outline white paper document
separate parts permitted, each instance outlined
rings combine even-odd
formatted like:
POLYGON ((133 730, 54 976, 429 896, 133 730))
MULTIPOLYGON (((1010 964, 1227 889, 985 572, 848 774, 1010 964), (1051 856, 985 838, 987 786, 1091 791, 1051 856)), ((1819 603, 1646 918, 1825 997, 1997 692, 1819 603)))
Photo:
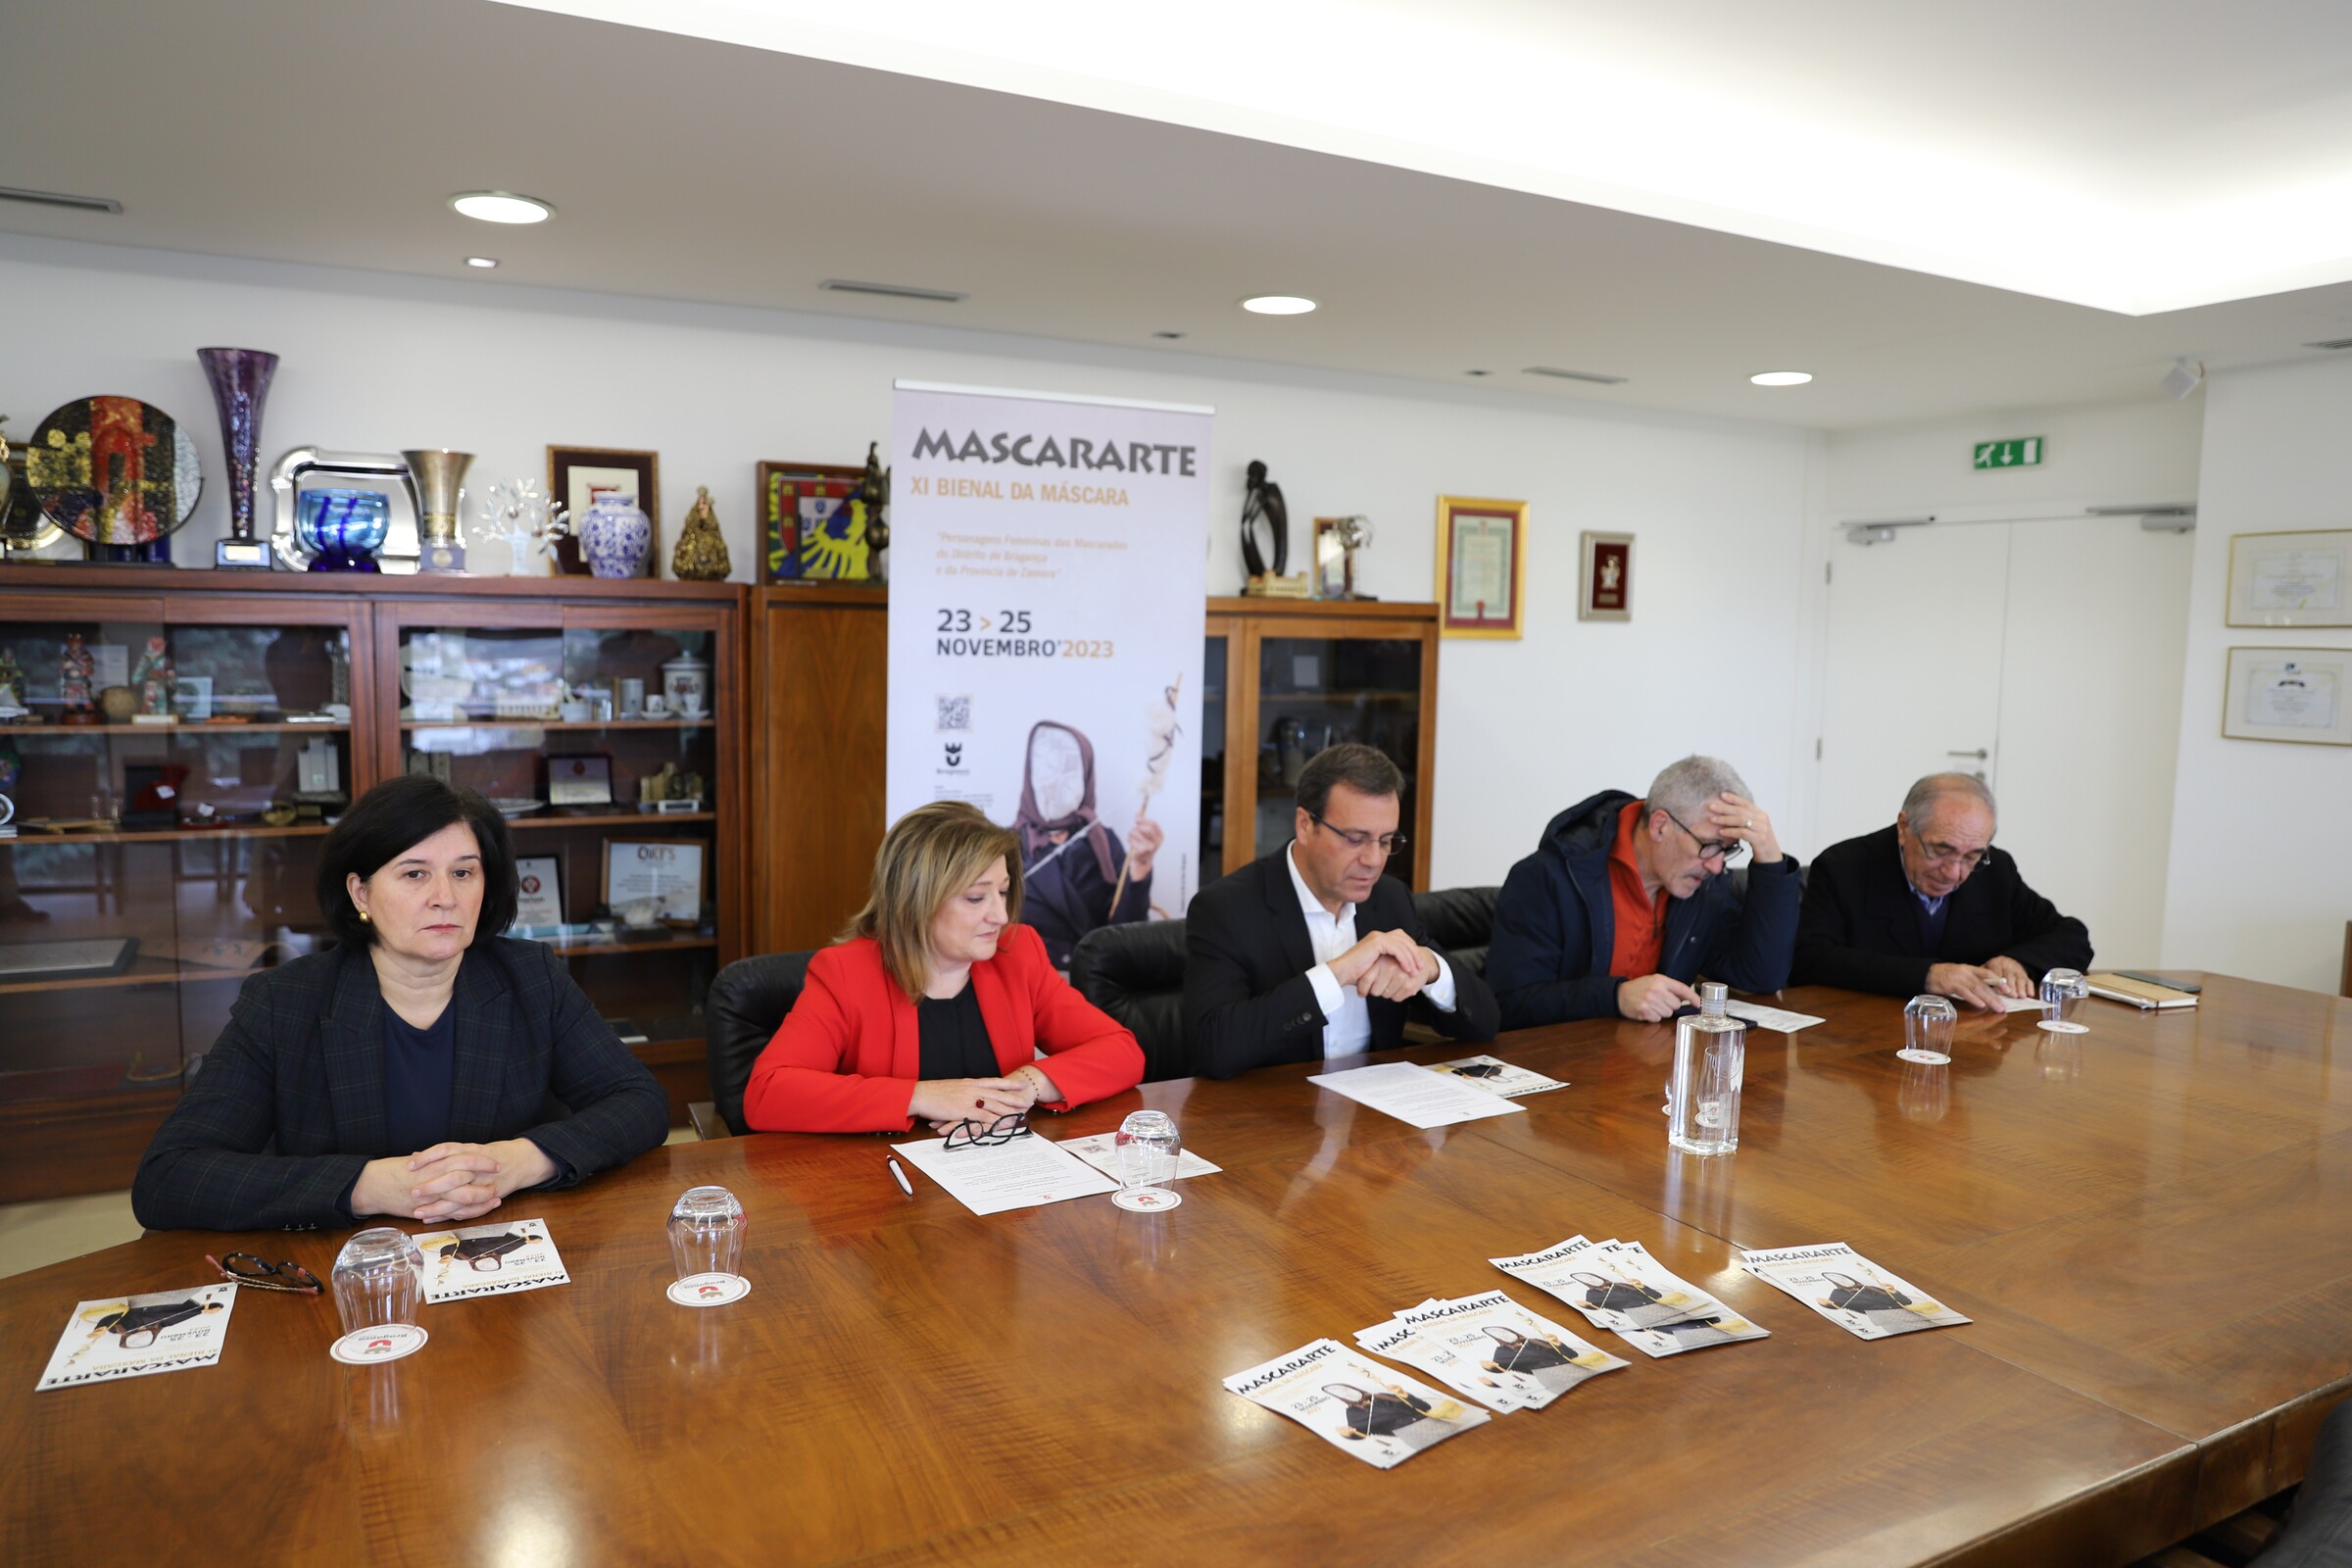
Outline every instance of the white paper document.
POLYGON ((2015 1012, 2031 1010, 2041 1010, 2045 1004, 2037 997, 2016 997, 2004 999, 2002 1011, 2007 1012, 2015 1012))
POLYGON ((220 1359, 238 1290, 228 1282, 209 1286, 77 1302, 35 1389, 40 1391, 212 1365, 220 1359))
POLYGON ((1321 1338, 1298 1349, 1222 1380, 1228 1391, 1301 1424, 1324 1441, 1382 1470, 1391 1468, 1423 1449, 1491 1419, 1487 1412, 1355 1354, 1337 1342, 1321 1338))
POLYGON ((1728 1001, 1725 1008, 1729 1015, 1742 1019, 1757 1028, 1786 1033, 1790 1033, 1825 1022, 1822 1017, 1738 1001, 1728 1001))
POLYGON ((1508 1098, 1567 1088, 1568 1084, 1527 1069, 1511 1065, 1490 1055, 1482 1054, 1454 1061, 1427 1064, 1427 1070, 1449 1075, 1494 1095, 1508 1098))
POLYGON ((1486 1117, 1525 1111, 1523 1106, 1446 1074, 1433 1073, 1417 1062, 1392 1062, 1310 1076, 1307 1081, 1420 1128, 1434 1128, 1486 1117))
POLYGON ((1432 1300, 1398 1312, 1387 1323, 1372 1325, 1354 1335, 1359 1348, 1412 1365, 1498 1411, 1541 1408, 1592 1376, 1626 1367, 1626 1362, 1586 1343, 1556 1323, 1529 1311, 1498 1290, 1478 1297, 1432 1300))
POLYGON ((1877 1340, 1926 1329, 1968 1324, 1973 1320, 1927 1297, 1919 1288, 1868 1260, 1842 1242, 1791 1248, 1742 1250, 1741 1266, 1862 1340, 1877 1340))
POLYGON ((1491 1260, 1496 1267, 1564 1300, 1595 1326, 1614 1332, 1647 1355, 1661 1357, 1722 1344, 1769 1337, 1769 1332, 1739 1316, 1711 1296, 1670 1272, 1637 1242, 1590 1240, 1580 1235, 1538 1252, 1491 1260))
POLYGON ((536 1218, 423 1233, 415 1238, 424 1258, 423 1298, 429 1303, 514 1293, 571 1283, 544 1222, 536 1218))
POLYGON ((944 1138, 893 1145, 896 1152, 975 1213, 984 1215, 1117 1191, 1118 1183, 1051 1140, 1032 1134, 996 1145, 965 1147, 948 1152, 944 1138))
MULTIPOLYGON (((1080 1138, 1056 1140, 1059 1148, 1074 1154, 1115 1181, 1119 1178, 1118 1158, 1115 1132, 1080 1138)), ((1179 1180, 1221 1172, 1221 1168, 1203 1159, 1189 1150, 1181 1150, 1174 1178, 1179 1180)))

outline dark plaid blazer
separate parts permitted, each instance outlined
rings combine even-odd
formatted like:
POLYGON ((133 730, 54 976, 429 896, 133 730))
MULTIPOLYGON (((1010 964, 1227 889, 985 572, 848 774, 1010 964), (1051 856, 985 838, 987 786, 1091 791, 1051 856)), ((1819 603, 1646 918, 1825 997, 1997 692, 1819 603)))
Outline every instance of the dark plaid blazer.
MULTIPOLYGON (((132 1192, 135 1216, 148 1228, 256 1229, 332 1227, 353 1222, 342 1200, 368 1159, 416 1152, 387 1145, 382 998, 366 950, 348 946, 289 962, 247 979, 223 1030, 142 1157, 132 1192)), ((660 1145, 668 1133, 667 1096, 648 1069, 634 1058, 545 944, 485 937, 465 954, 449 1006, 455 1009, 451 1140, 478 1143, 527 1136, 561 1168, 551 1187, 565 1187, 660 1145)))

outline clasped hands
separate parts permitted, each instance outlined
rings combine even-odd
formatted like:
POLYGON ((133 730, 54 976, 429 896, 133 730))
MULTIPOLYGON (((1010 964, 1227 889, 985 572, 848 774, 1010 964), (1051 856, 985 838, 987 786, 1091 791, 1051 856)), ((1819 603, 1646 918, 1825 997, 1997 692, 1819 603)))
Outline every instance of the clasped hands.
POLYGON ((1354 988, 1359 996, 1396 1002, 1408 1001, 1439 979, 1442 970, 1435 955, 1429 949, 1416 945, 1403 931, 1390 930, 1367 934, 1345 953, 1330 960, 1327 966, 1337 983, 1354 988))
POLYGON ((543 1184, 559 1174, 555 1162, 528 1138, 519 1138, 487 1144, 445 1142, 408 1156, 388 1156, 368 1162, 352 1192, 351 1204, 355 1216, 384 1215, 432 1223, 464 1223, 494 1210, 510 1193, 543 1184))
POLYGON ((928 1122, 932 1130, 945 1134, 965 1120, 987 1125, 1008 1115, 1023 1115, 1037 1103, 1058 1102, 1063 1096, 1043 1068, 1033 1063, 1026 1063, 1004 1077, 919 1081, 910 1097, 908 1116, 928 1122))

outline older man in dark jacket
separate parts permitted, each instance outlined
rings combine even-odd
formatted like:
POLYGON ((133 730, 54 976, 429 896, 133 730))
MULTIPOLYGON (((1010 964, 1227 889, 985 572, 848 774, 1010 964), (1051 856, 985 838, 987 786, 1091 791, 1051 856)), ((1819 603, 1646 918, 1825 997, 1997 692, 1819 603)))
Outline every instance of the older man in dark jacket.
POLYGON ((1743 991, 1770 992, 1787 985, 1800 895, 1796 860, 1783 854, 1768 814, 1753 803, 1738 773, 1720 760, 1690 756, 1662 770, 1644 799, 1607 790, 1557 815, 1547 826, 1538 851, 1512 867, 1498 898, 1487 972, 1506 1030, 1597 1015, 1659 1021, 1697 1000, 1690 985, 1702 973, 1743 991), (1725 875, 1726 861, 1745 850, 1754 858, 1744 874, 1725 875))

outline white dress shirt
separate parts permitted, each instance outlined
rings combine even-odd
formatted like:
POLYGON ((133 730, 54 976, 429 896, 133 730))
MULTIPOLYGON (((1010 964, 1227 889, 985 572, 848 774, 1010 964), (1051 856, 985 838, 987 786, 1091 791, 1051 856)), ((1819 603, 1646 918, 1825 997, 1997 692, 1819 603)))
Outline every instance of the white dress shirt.
MULTIPOLYGON (((1344 904, 1336 915, 1324 907, 1298 870, 1295 842, 1285 854, 1286 865, 1299 900, 1313 953, 1319 962, 1305 973, 1325 1019, 1323 1042, 1325 1059, 1361 1054, 1369 1049, 1371 1030, 1367 1000, 1352 987, 1338 982, 1329 963, 1356 944, 1355 904, 1344 904)), ((1445 958, 1438 956, 1439 975, 1422 992, 1442 1011, 1452 1012, 1456 1005, 1455 981, 1445 958)))

